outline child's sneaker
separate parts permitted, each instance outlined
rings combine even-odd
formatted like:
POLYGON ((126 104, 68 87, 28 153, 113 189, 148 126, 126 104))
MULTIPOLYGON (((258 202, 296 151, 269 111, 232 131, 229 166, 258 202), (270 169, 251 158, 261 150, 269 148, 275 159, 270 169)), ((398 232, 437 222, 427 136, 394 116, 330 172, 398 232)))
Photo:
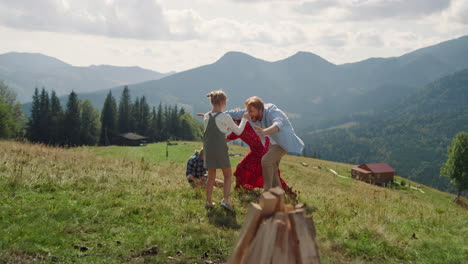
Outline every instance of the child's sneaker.
POLYGON ((221 206, 226 209, 230 211, 232 211, 232 206, 228 203, 223 200, 220 202, 220 204, 221 206))
POLYGON ((210 203, 208 202, 205 203, 205 208, 213 208, 216 204, 213 202, 210 203))

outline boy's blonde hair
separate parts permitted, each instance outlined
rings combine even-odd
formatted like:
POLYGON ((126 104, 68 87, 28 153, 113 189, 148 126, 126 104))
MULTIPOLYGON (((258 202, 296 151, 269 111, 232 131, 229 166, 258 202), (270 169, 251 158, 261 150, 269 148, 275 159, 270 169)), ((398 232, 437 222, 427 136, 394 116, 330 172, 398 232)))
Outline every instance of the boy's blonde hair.
POLYGON ((226 101, 227 97, 225 93, 221 90, 216 90, 218 91, 213 91, 207 94, 207 97, 209 97, 212 105, 219 105, 224 102, 226 101))
POLYGON ((199 152, 199 155, 202 156, 204 155, 204 151, 203 147, 201 147, 198 152, 199 152))
POLYGON ((244 103, 246 108, 251 106, 257 109, 258 110, 263 110, 264 108, 264 103, 262 99, 260 97, 256 96, 253 96, 249 98, 244 103))

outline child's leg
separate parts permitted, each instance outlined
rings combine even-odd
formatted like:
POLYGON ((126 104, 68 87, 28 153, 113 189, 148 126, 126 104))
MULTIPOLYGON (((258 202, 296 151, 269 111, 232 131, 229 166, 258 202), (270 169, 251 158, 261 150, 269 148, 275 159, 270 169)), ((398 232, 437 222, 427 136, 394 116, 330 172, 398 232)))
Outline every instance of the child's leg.
POLYGON ((206 200, 208 204, 211 204, 212 202, 212 197, 213 187, 215 182, 216 176, 216 169, 208 169, 208 178, 206 184, 206 200))
POLYGON ((229 197, 231 185, 232 179, 232 171, 230 167, 222 169, 222 170, 224 178, 224 200, 225 202, 229 202, 229 197))

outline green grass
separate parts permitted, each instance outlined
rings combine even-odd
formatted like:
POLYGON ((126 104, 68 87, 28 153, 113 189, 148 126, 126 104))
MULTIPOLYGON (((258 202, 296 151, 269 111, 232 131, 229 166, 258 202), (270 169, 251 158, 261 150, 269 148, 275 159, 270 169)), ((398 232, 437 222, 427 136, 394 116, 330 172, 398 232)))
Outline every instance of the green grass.
MULTIPOLYGON (((227 259, 243 221, 248 203, 257 200, 259 192, 250 191, 232 191, 232 200, 235 210, 230 214, 218 206, 211 210, 204 209, 205 190, 190 187, 185 180, 185 161, 202 144, 197 142, 182 142, 168 147, 169 155, 166 159, 166 144, 153 144, 143 147, 85 147, 73 149, 61 149, 37 145, 0 141, 0 254, 0 263, 28 263, 39 262, 50 263, 203 263, 207 260, 223 262, 227 259), (145 255, 145 250, 158 245, 158 255, 145 255), (81 251, 79 247, 87 247, 87 251, 81 251)), ((322 263, 465 263, 468 259, 468 211, 452 202, 454 196, 423 186, 424 193, 407 188, 388 189, 334 176, 328 167, 347 177, 351 165, 287 155, 280 165, 283 178, 299 193, 299 201, 307 204, 308 211, 314 218, 322 263), (308 163, 306 168, 300 162, 308 163)), ((244 154, 247 149, 233 146, 231 152, 244 154)), ((214 199, 221 200, 222 189, 214 189, 214 199)), ((233 168, 242 157, 231 157, 233 168)))

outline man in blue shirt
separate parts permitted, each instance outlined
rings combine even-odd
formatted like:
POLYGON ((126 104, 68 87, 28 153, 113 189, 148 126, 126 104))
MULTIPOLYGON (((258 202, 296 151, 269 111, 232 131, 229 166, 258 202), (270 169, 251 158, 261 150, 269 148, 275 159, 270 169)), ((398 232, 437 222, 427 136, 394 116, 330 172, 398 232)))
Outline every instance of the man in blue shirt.
POLYGON ((269 151, 262 157, 262 171, 264 179, 264 191, 274 187, 281 186, 278 174, 278 169, 281 158, 289 152, 294 153, 301 154, 304 147, 303 141, 296 135, 292 126, 286 114, 273 104, 265 104, 261 98, 254 96, 249 98, 245 102, 245 110, 233 110, 225 112, 235 119, 239 120, 245 112, 248 112, 250 120, 254 125, 254 128, 260 137, 270 136, 270 142, 269 151))

